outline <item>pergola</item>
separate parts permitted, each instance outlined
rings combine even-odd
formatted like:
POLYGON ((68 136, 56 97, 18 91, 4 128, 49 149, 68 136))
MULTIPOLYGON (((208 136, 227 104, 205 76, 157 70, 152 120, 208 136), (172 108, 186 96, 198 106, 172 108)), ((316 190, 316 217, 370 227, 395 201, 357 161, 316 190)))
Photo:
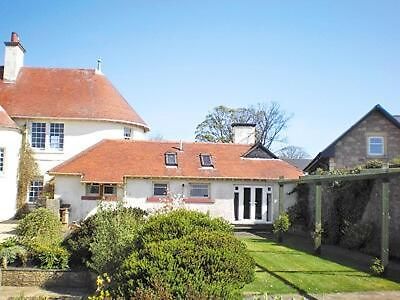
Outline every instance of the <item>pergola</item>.
POLYGON ((383 266, 386 268, 389 261, 389 196, 390 193, 389 182, 390 177, 400 176, 400 168, 390 168, 386 167, 381 169, 366 169, 357 174, 335 175, 307 175, 299 177, 299 179, 289 180, 280 177, 279 184, 279 212, 284 213, 284 185, 296 183, 313 184, 315 185, 315 223, 314 246, 314 252, 319 255, 321 252, 321 240, 322 226, 321 219, 322 211, 321 207, 322 191, 321 187, 322 183, 337 181, 350 181, 370 179, 382 179, 381 216, 381 251, 380 255, 383 266))

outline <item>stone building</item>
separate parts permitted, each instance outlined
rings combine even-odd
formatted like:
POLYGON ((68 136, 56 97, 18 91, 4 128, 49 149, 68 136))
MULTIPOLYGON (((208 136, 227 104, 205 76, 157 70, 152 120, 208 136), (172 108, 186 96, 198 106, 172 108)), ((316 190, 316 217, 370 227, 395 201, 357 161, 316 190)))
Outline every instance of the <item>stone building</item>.
POLYGON ((318 168, 329 170, 352 167, 361 165, 369 160, 380 160, 384 162, 391 162, 393 159, 400 158, 400 126, 399 117, 391 114, 378 104, 374 107, 364 116, 316 156, 304 169, 307 172, 312 173, 318 168))

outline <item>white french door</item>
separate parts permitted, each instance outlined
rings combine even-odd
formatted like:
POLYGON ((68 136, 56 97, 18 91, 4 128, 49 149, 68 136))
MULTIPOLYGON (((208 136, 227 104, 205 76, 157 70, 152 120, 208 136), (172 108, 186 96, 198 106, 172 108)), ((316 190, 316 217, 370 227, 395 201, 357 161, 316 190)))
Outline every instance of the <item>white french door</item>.
POLYGON ((235 186, 234 197, 234 216, 235 222, 242 223, 248 223, 252 224, 259 223, 268 223, 272 222, 272 208, 273 204, 272 197, 272 187, 268 186, 247 186, 235 186))

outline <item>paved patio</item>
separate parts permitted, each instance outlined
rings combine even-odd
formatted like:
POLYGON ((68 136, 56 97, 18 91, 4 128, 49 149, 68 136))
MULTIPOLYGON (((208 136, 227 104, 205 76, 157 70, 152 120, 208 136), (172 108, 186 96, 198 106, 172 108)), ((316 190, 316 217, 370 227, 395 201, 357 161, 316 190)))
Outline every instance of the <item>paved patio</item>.
POLYGON ((0 242, 1 242, 10 237, 14 235, 15 235, 15 230, 18 224, 18 221, 16 220, 7 220, 9 221, 0 222, 0 242))

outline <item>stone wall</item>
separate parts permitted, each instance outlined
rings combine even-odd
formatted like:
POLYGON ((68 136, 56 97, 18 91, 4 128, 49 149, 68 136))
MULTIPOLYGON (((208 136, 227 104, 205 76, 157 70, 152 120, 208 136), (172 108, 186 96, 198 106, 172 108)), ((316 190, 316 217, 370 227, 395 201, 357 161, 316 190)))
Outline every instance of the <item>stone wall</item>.
POLYGON ((332 162, 335 168, 353 167, 364 163, 369 160, 378 159, 387 162, 400 156, 400 129, 398 128, 380 113, 378 112, 373 112, 373 113, 347 133, 347 134, 338 141, 335 147, 335 156, 332 162), (368 136, 383 136, 385 140, 385 154, 382 156, 368 156, 368 136))
POLYGON ((52 287, 84 288, 94 288, 95 282, 95 275, 86 271, 75 271, 53 270, 44 270, 33 268, 13 268, 11 267, 6 269, 0 269, 0 286, 29 286, 52 287))

